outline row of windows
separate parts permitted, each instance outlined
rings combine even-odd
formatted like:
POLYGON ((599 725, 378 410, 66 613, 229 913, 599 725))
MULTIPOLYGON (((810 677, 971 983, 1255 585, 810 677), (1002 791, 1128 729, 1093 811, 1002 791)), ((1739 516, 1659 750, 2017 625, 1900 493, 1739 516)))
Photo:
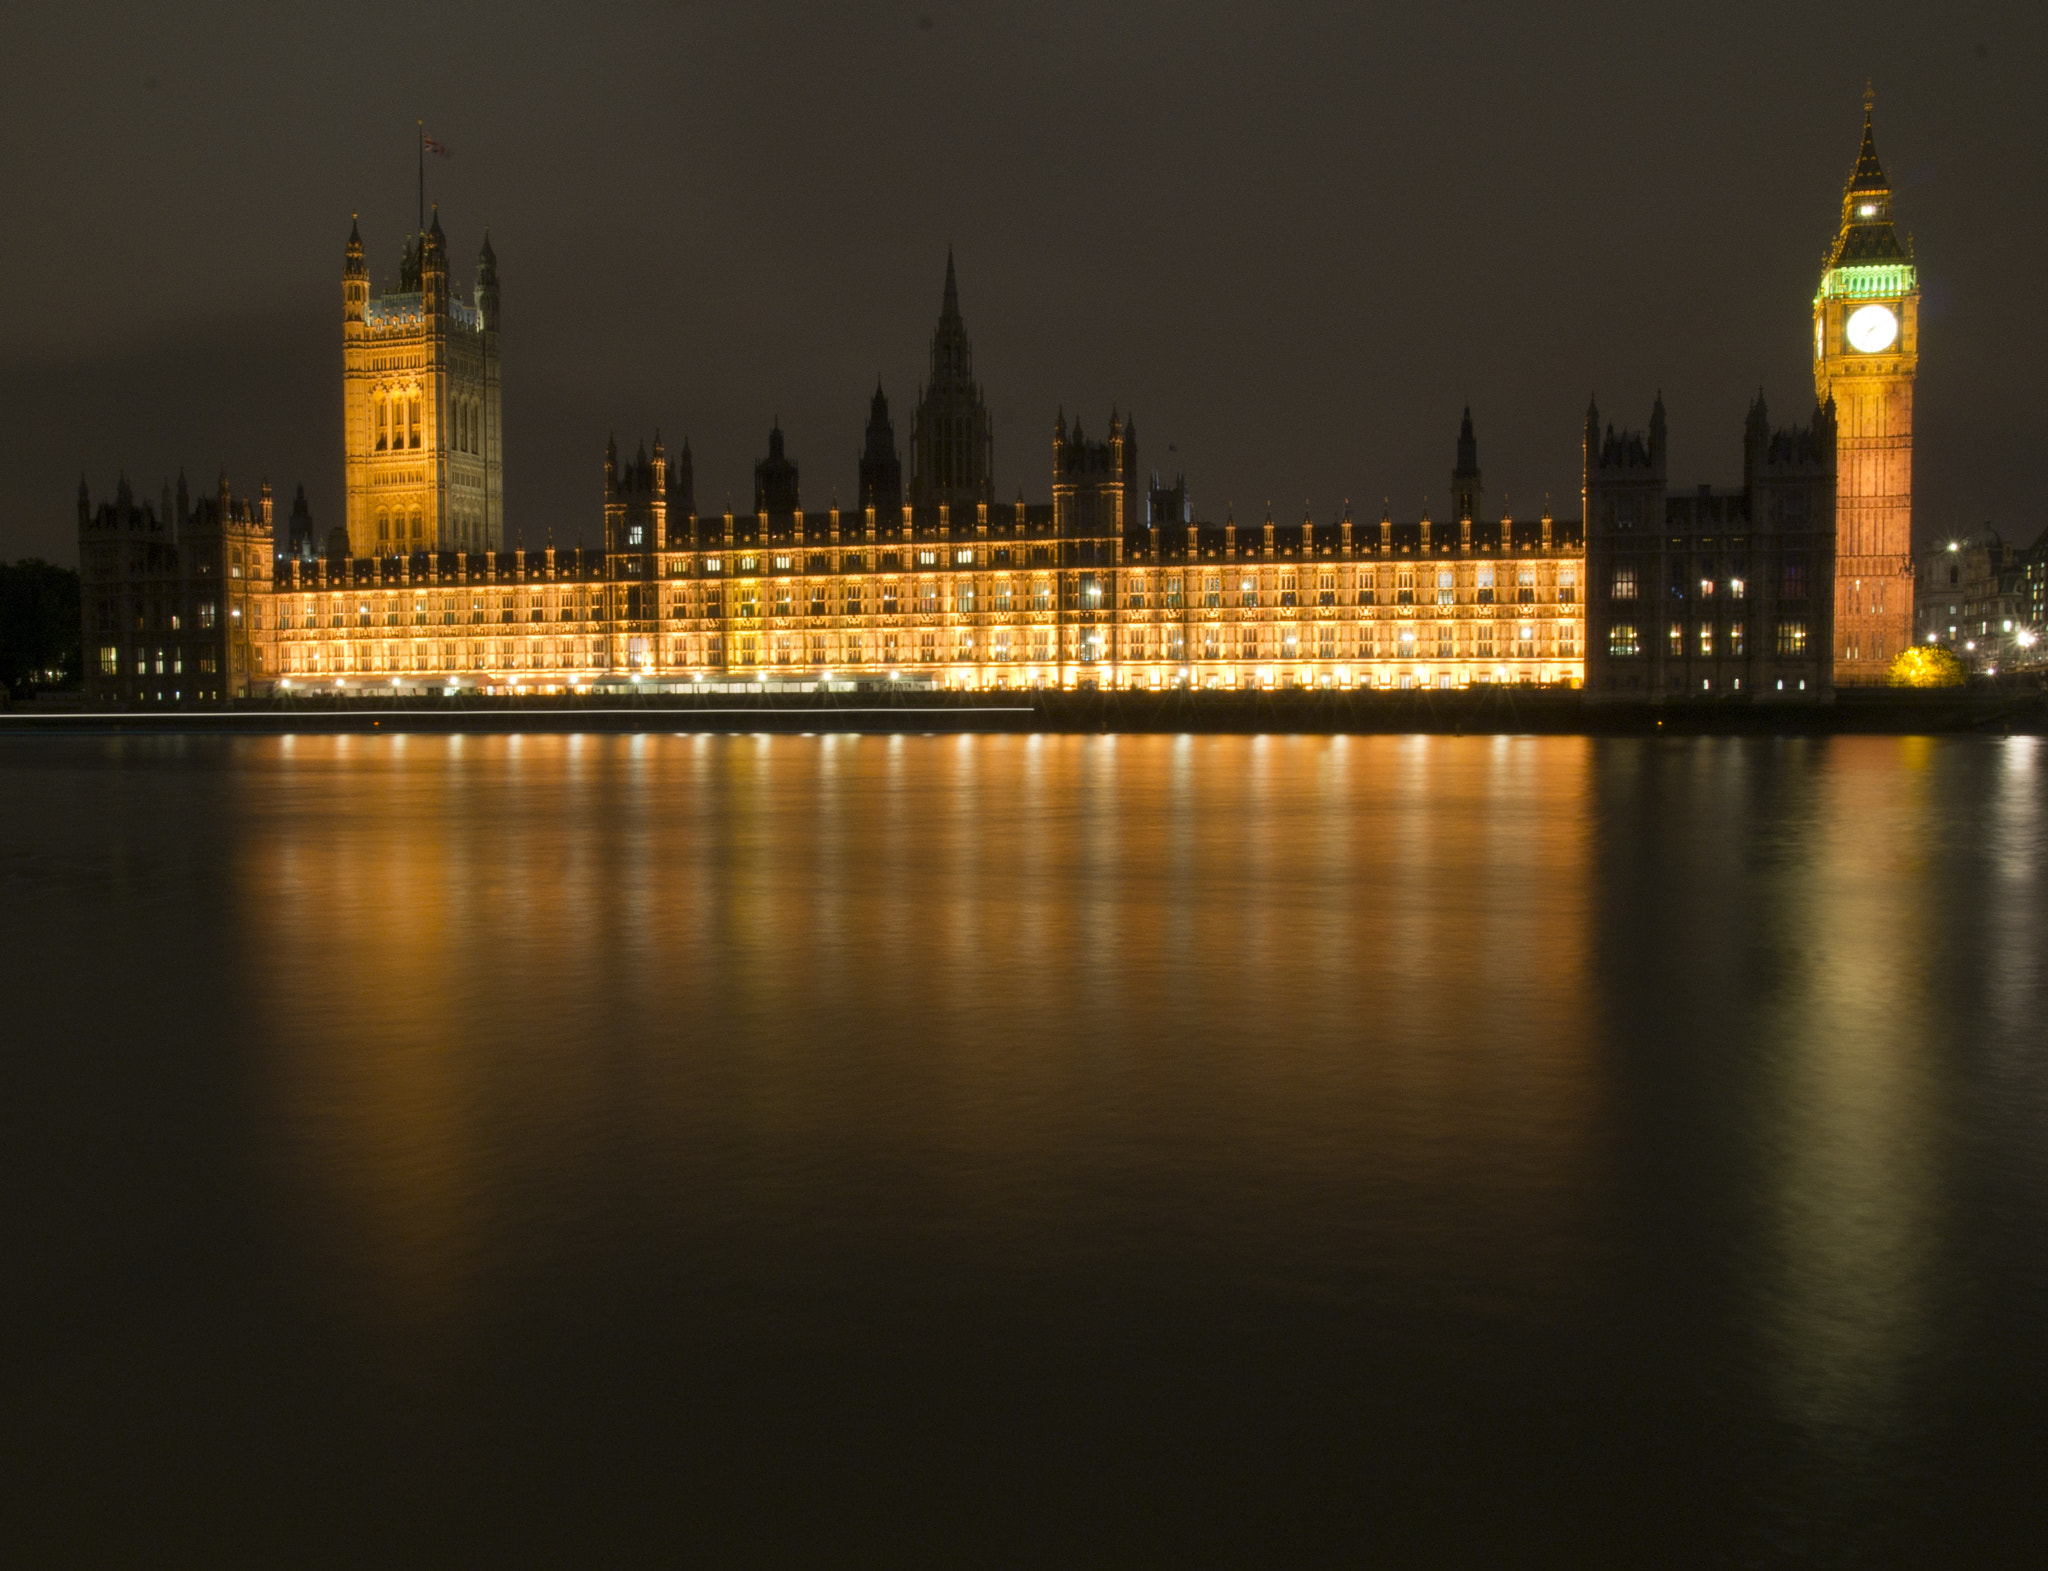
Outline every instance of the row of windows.
MULTIPOLYGON (((159 646, 152 649, 136 649, 133 659, 133 674, 137 676, 154 675, 183 675, 185 668, 185 651, 180 646, 159 646)), ((103 676, 114 677, 121 675, 121 651, 117 645, 101 645, 98 650, 99 671, 103 676)), ((202 648, 195 653, 195 667, 201 673, 213 673, 216 668, 216 652, 210 648, 202 648)))
MULTIPOLYGON (((1342 628, 1330 623, 1311 628, 1235 627, 1075 628, 1067 638, 1055 627, 879 630, 875 632, 735 634, 731 642, 741 664, 756 663, 759 649, 774 649, 781 664, 806 650, 813 665, 909 658, 912 650, 921 661, 1047 661, 1063 648, 1082 661, 1218 660, 1479 660, 1579 657, 1577 623, 1460 626, 1451 624, 1342 628)), ((400 669, 434 669, 437 645, 431 641, 381 640, 373 642, 287 644, 282 652, 284 671, 309 671, 350 661, 400 669)), ((473 658, 504 664, 586 650, 595 660, 603 638, 498 640, 464 647, 497 652, 473 658)), ((714 663, 722 658, 725 634, 667 638, 669 649, 705 649, 714 663)), ((451 659, 446 643, 438 646, 443 667, 451 659)), ((644 649, 649 640, 637 636, 626 642, 644 649)))
MULTIPOLYGON (((883 614, 1052 612, 1056 607, 1056 588, 1051 578, 1019 583, 999 576, 984 587, 970 580, 888 580, 872 585, 859 581, 803 584, 736 582, 729 595, 735 614, 745 620, 768 614, 777 617, 883 614)), ((466 595, 416 594, 411 610, 416 621, 434 613, 449 621, 465 610, 478 622, 494 609, 502 620, 572 620, 602 614, 602 592, 577 599, 532 591, 466 595)), ((297 602, 299 626, 348 625, 352 617, 371 618, 370 604, 346 596, 308 597, 297 602)), ((668 615, 674 618, 724 616, 728 599, 726 587, 716 583, 668 592, 668 615)), ((1261 596, 1255 588, 1245 588, 1233 604, 1243 608, 1293 608, 1295 595, 1261 596)), ((1100 609, 1106 600, 1093 577, 1079 579, 1071 608, 1100 609)), ((1157 597, 1161 611, 1186 610, 1178 578, 1164 580, 1157 597)), ((1204 610, 1224 608, 1220 580, 1210 579, 1202 595, 1204 610)), ((1126 609, 1149 610, 1154 596, 1144 588, 1134 586, 1126 596, 1126 609)), ((623 615, 645 620, 636 603, 641 587, 627 585, 623 615)), ((406 613, 404 604, 381 600, 379 613, 394 620, 406 613)), ((281 626, 293 626, 293 602, 285 600, 281 626)))
MULTIPOLYGON (((1747 654, 1745 624, 1734 622, 1722 631, 1711 623, 1696 623, 1689 632, 1686 623, 1673 621, 1667 627, 1667 653, 1674 658, 1684 658, 1689 652, 1701 658, 1715 658, 1717 654, 1737 658, 1747 654)), ((1643 654, 1643 634, 1638 624, 1632 621, 1616 621, 1608 629, 1608 654, 1619 658, 1643 654)), ((1775 652, 1782 656, 1803 656, 1808 650, 1808 625, 1803 619, 1789 619, 1776 622, 1775 652)))
MULTIPOLYGON (((1726 598, 1740 601, 1748 596, 1748 581, 1738 574, 1721 580, 1706 575, 1697 580, 1697 596, 1702 599, 1726 598)), ((1625 601, 1638 599, 1644 586, 1635 565, 1620 564, 1614 567, 1610 583, 1610 599, 1625 601)), ((1806 564, 1789 560, 1781 565, 1780 597, 1784 599, 1802 599, 1809 593, 1806 564)), ((1694 584, 1682 568, 1674 566, 1669 586, 1671 598, 1685 598, 1694 584)))

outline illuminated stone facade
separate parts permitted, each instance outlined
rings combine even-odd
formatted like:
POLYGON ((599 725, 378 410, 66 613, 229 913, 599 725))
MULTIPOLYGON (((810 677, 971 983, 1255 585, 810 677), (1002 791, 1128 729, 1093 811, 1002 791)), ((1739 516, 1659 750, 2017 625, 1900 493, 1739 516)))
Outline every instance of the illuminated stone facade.
MULTIPOLYGON (((929 384, 921 388, 907 489, 881 388, 871 400, 857 509, 802 510, 798 464, 771 430, 750 513, 698 514, 689 448, 605 454, 603 547, 589 550, 416 549, 376 535, 364 551, 352 491, 351 554, 280 563, 265 631, 273 681, 350 692, 669 690, 895 683, 967 689, 1039 687, 1402 688, 1583 681, 1583 575, 1576 523, 1480 519, 1476 446, 1467 414, 1453 484, 1463 515, 1450 523, 1194 523, 1184 490, 1141 487, 1134 424, 1114 412, 1101 442, 1059 417, 1052 436, 1052 505, 989 501, 992 442, 949 258, 929 384)), ((495 367, 495 279, 487 248, 478 297, 484 345, 495 367)), ((355 474, 365 429, 351 414, 348 453, 355 474)), ((349 279, 360 280, 360 242, 351 239, 349 279)), ((431 279, 437 228, 425 237, 431 279)))
POLYGON ((348 547, 355 557, 383 557, 419 552, 497 550, 504 542, 499 357, 499 298, 495 258, 487 235, 479 255, 473 300, 462 302, 452 288, 438 212, 406 249, 396 291, 372 293, 360 232, 352 225, 343 274, 344 424, 348 547))
POLYGON ((1882 683, 1892 662, 1913 639, 1912 476, 1913 392, 1918 350, 1918 283, 1910 247, 1894 233, 1890 186, 1878 158, 1868 109, 1859 155, 1844 191, 1839 230, 1827 256, 1813 308, 1815 386, 1820 402, 1833 401, 1839 429, 1834 657, 1837 682, 1882 683))

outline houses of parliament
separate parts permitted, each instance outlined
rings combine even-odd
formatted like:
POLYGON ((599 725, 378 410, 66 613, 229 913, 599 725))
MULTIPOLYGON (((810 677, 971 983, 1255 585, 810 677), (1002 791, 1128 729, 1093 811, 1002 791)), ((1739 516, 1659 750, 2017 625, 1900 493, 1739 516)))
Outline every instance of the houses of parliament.
POLYGON ((904 462, 883 388, 871 395, 854 507, 804 508, 798 460, 771 429, 747 513, 699 511, 688 442, 604 449, 601 547, 508 549, 503 475, 498 260, 484 237, 467 298, 456 288, 439 214, 405 246, 395 290, 372 290, 362 237, 352 226, 341 268, 346 518, 319 537, 302 493, 280 529, 269 490, 238 499, 225 480, 195 499, 184 476, 152 502, 122 486, 96 506, 83 480, 78 501, 88 695, 106 705, 201 703, 311 690, 354 695, 815 689, 887 683, 943 688, 1439 689, 1523 683, 1585 689, 1587 699, 1825 701, 1837 682, 1879 681, 1911 630, 1910 466, 1918 291, 1911 251, 1898 242, 1869 112, 1813 307, 1816 404, 1809 418, 1779 430, 1759 398, 1743 429, 1740 487, 1669 487, 1661 399, 1642 430, 1617 429, 1587 409, 1578 516, 1490 517, 1470 410, 1448 444, 1451 504, 1442 517, 1198 519, 1185 482, 1141 470, 1136 420, 1113 410, 1095 435, 1060 411, 1050 428, 1050 502, 995 499, 991 426, 950 255, 904 462))

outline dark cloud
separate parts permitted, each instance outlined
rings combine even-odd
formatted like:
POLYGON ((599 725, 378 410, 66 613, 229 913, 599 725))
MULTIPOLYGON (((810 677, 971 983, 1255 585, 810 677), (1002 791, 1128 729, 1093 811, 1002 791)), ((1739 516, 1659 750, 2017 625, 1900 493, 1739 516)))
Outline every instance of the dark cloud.
POLYGON ((359 210, 378 274, 390 273, 415 206, 414 121, 457 149, 428 172, 462 270, 489 223, 504 275, 509 519, 529 539, 594 531, 604 436, 690 435, 705 506, 745 492, 771 416, 780 411, 810 499, 851 494, 866 397, 879 370, 906 425, 951 241, 996 428, 998 488, 1046 496, 1050 420, 1061 404, 1099 426, 1113 400, 1138 414, 1145 458, 1187 467, 1200 511, 1441 499, 1460 404, 1473 402, 1491 494, 1576 506, 1578 418, 1590 389, 1618 416, 1638 418, 1660 385, 1672 410, 1676 477, 1733 481, 1743 403, 1759 383, 1787 418, 1809 398, 1807 305, 1855 141, 1863 80, 1877 79, 1880 135, 1927 278, 1918 463, 1923 527, 1992 519, 2022 534, 2042 520, 2024 464, 2048 415, 2038 364, 2048 329, 2020 280, 2046 250, 2031 88, 2048 62, 2048 30, 2036 8, 1978 7, 1962 32, 1924 7, 1877 3, 1848 17, 1813 6, 1302 8, 1047 4, 918 12, 775 4, 725 10, 358 7, 56 7, 15 22, 0 77, 9 221, 0 232, 0 553, 69 554, 77 472, 152 485, 178 464, 308 484, 322 522, 339 517, 339 265, 350 212, 359 210))

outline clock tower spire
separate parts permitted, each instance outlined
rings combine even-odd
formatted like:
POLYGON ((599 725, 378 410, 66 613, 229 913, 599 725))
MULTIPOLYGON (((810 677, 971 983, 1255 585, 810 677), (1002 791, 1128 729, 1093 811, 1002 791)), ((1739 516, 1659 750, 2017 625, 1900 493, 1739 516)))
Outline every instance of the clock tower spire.
POLYGON ((1919 290, 1910 244, 1902 245, 1893 227, 1892 192, 1875 147, 1872 94, 1867 91, 1860 149, 1844 190, 1838 232, 1829 249, 1813 307, 1814 363, 1817 399, 1835 404, 1838 422, 1836 519, 1835 678, 1837 685, 1883 683, 1891 661, 1911 643, 1913 623, 1911 533, 1913 385, 1917 364, 1919 290))

